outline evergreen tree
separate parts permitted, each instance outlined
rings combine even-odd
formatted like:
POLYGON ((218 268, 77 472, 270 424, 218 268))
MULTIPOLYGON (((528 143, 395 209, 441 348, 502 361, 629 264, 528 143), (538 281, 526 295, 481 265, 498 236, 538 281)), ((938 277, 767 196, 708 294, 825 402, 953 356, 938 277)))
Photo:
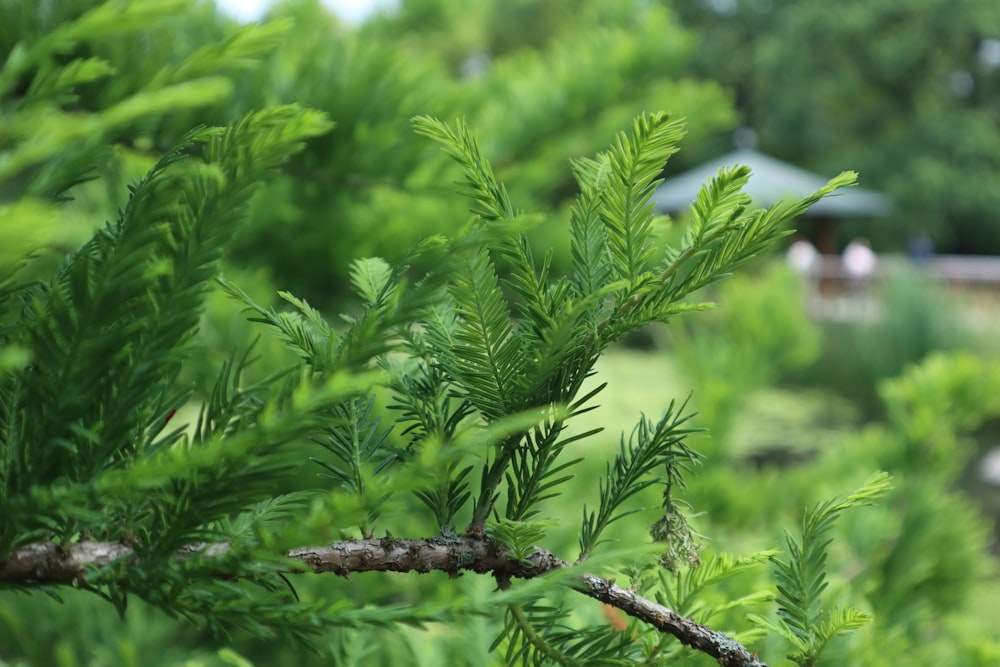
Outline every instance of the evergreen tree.
MULTIPOLYGON (((726 665, 764 665, 745 645, 771 632, 790 641, 797 663, 813 665, 829 639, 869 620, 861 611, 823 604, 830 527, 840 512, 884 494, 888 476, 879 473, 848 497, 822 503, 805 516, 801 537, 787 537, 787 552, 702 558, 682 491, 700 457, 688 442, 694 427, 684 405, 673 403, 656 420, 643 417, 606 464, 605 474, 580 507, 577 546, 557 552, 540 546, 554 527, 554 506, 598 432, 573 430, 604 387, 585 384, 606 348, 638 328, 704 308, 697 293, 757 256, 785 233, 785 223, 823 196, 855 181, 847 172, 811 196, 758 211, 742 191, 750 174, 743 166, 723 170, 700 190, 683 237, 657 259, 650 196, 685 124, 667 113, 641 113, 604 153, 571 164, 579 191, 569 213, 569 272, 560 274, 524 233, 538 219, 517 209, 467 124, 417 117, 414 132, 439 144, 461 169, 460 192, 472 201, 472 220, 459 231, 425 240, 399 265, 377 258, 355 260, 348 274, 361 308, 339 329, 301 298, 282 292, 290 312, 258 305, 235 284, 222 282, 263 330, 282 339, 298 361, 273 376, 246 383, 251 351, 234 352, 210 393, 195 397, 180 373, 192 359, 199 315, 225 249, 267 178, 332 125, 321 112, 284 105, 249 112, 235 122, 185 131, 130 187, 116 217, 52 268, 49 253, 11 265, 10 261, 47 239, 29 238, 10 250, 0 290, 0 577, 7 597, 80 588, 112 605, 128 620, 135 599, 210 631, 315 642, 335 630, 461 620, 473 615, 496 620, 492 650, 509 664, 623 664, 687 660, 692 649, 726 665), (744 618, 732 637, 707 625, 726 609, 698 604, 707 589, 770 561, 775 565, 777 616, 744 618), (497 588, 473 597, 449 579, 434 580, 444 594, 401 601, 352 583, 380 571, 488 575, 497 588), (609 528, 637 515, 634 497, 653 488, 661 497, 649 544, 608 550, 609 528), (299 593, 293 575, 344 576, 358 603, 299 593), (613 623, 587 617, 585 596, 607 604, 613 623), (304 462, 323 475, 304 488, 297 475, 304 462), (197 404, 197 418, 187 425, 177 412, 197 404), (510 268, 500 280, 498 259, 510 268)), ((12 49, 0 74, 4 128, 0 152, 4 239, 71 210, 65 200, 112 155, 111 148, 130 124, 215 101, 229 90, 210 74, 265 47, 278 27, 250 28, 194 53, 185 65, 104 108, 76 111, 76 88, 112 74, 112 63, 86 53, 86 45, 155 26, 159 8, 111 1, 12 49)), ((728 603, 729 610, 761 605, 772 597, 766 588, 728 603)))

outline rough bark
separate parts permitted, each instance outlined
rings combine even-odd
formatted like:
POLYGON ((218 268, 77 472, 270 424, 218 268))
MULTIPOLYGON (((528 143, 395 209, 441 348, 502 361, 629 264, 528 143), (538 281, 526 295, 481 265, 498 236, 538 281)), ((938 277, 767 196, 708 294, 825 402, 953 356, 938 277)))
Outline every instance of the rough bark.
MULTIPOLYGON (((328 546, 294 549, 286 555, 303 563, 304 570, 318 573, 329 572, 343 576, 370 571, 401 572, 443 571, 456 575, 464 571, 493 575, 503 588, 514 578, 529 579, 570 565, 547 550, 536 549, 524 560, 515 560, 505 548, 483 535, 469 534, 418 539, 375 538, 343 541, 328 546)), ((753 652, 727 636, 603 578, 587 574, 577 578, 576 590, 674 636, 684 644, 713 657, 723 667, 767 667, 753 652)), ((124 544, 84 540, 65 547, 49 542, 36 543, 15 550, 0 567, 0 582, 17 585, 69 584, 85 578, 88 572, 105 567, 115 560, 135 558, 132 548, 124 544)), ((178 552, 178 559, 197 553, 209 557, 224 554, 228 549, 228 544, 192 544, 178 552)))

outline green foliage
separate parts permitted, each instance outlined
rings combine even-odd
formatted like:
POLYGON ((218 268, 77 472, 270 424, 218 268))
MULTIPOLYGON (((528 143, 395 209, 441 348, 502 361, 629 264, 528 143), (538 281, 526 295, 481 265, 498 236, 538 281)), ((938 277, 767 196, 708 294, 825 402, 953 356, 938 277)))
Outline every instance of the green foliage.
MULTIPOLYGON (((162 433, 170 414, 184 401, 173 381, 197 323, 202 294, 217 265, 224 239, 230 235, 253 188, 268 170, 284 161, 302 139, 327 130, 328 124, 317 114, 284 107, 248 116, 244 121, 226 130, 199 130, 188 135, 132 188, 130 200, 116 224, 107 226, 88 244, 69 257, 50 283, 22 291, 21 323, 7 341, 26 349, 31 359, 30 372, 4 377, 4 431, 10 434, 4 468, 4 498, 11 508, 3 538, 6 549, 45 527, 58 530, 64 539, 83 528, 69 517, 20 507, 26 493, 56 483, 85 483, 104 471, 116 470, 123 461, 151 456, 176 442, 179 432, 162 433), (203 157, 184 160, 196 143, 203 157)), ((226 475, 216 482, 239 488, 239 476, 226 475)), ((121 506, 126 517, 138 508, 121 506)), ((249 479, 266 471, 248 471, 249 479)))
MULTIPOLYGON (((621 133, 612 151, 576 168, 583 181, 579 207, 593 206, 604 223, 605 244, 620 273, 606 272, 606 282, 589 295, 573 289, 563 278, 546 290, 547 262, 539 274, 523 237, 499 242, 498 250, 512 259, 512 281, 531 327, 516 330, 487 249, 468 251, 457 263, 456 278, 448 290, 455 304, 445 306, 445 313, 423 323, 430 344, 457 396, 469 401, 488 422, 510 412, 548 404, 567 404, 577 413, 583 404, 574 400, 602 348, 649 322, 664 321, 690 306, 679 301, 686 295, 726 274, 780 235, 780 224, 831 189, 852 181, 847 173, 808 199, 764 212, 745 213, 746 202, 689 239, 691 246, 668 250, 668 263, 658 271, 647 269, 651 187, 660 164, 668 158, 680 136, 676 123, 663 113, 638 117, 630 134, 621 133), (588 178, 588 174, 599 173, 606 162, 608 178, 588 178)), ((556 458, 570 442, 558 439, 564 420, 548 419, 530 433, 499 442, 493 463, 483 468, 481 491, 473 517, 473 526, 481 526, 493 506, 500 482, 508 475, 507 519, 526 519, 566 465, 556 465, 556 458)), ((466 176, 460 190, 476 201, 479 224, 499 224, 518 215, 463 125, 453 129, 430 120, 419 120, 418 129, 434 137, 463 166, 466 176)), ((725 208, 732 191, 707 190, 700 195, 705 208, 725 208)), ((600 232, 583 223, 573 227, 578 249, 600 232)), ((737 181, 745 184, 745 169, 737 181)), ((594 546, 588 538, 584 549, 594 546)))
MULTIPOLYGON (((356 256, 380 256, 395 264, 422 238, 443 231, 442 220, 461 221, 459 201, 443 196, 449 164, 427 152, 427 144, 406 130, 411 117, 463 118, 483 134, 483 149, 519 207, 552 215, 569 205, 576 188, 564 164, 568 156, 589 156, 604 146, 642 109, 668 109, 693 119, 694 138, 733 121, 726 94, 713 84, 687 79, 682 67, 693 42, 667 11, 654 6, 628 11, 612 0, 594 0, 541 8, 556 32, 528 41, 523 26, 514 28, 516 16, 536 10, 493 0, 476 3, 412 1, 353 30, 337 24, 316 2, 284 2, 271 13, 296 21, 291 34, 251 89, 241 90, 245 105, 293 101, 326 111, 338 124, 336 131, 311 146, 289 169, 289 178, 275 182, 254 213, 249 231, 236 241, 236 256, 255 264, 267 263, 282 286, 323 308, 347 296, 345 268, 356 256), (279 241, 284 251, 276 256, 271 250, 279 241)), ((554 246, 553 267, 565 272, 571 257, 553 225, 538 226, 530 236, 536 247, 554 246)), ((415 266, 429 268, 426 258, 415 266)))
POLYGON ((747 556, 735 557, 728 554, 715 554, 705 562, 671 572, 657 571, 662 589, 661 598, 671 608, 686 616, 690 616, 706 622, 711 621, 715 616, 729 608, 767 601, 773 598, 773 594, 766 592, 730 601, 724 605, 714 606, 707 604, 703 594, 708 588, 756 568, 777 556, 779 552, 771 550, 754 553, 747 556))
POLYGON ((496 540, 510 549, 515 558, 524 562, 534 550, 534 545, 543 541, 547 529, 555 523, 551 521, 513 521, 502 519, 487 527, 487 533, 496 540))
MULTIPOLYGON (((325 437, 317 439, 318 443, 335 457, 332 463, 318 458, 311 458, 327 471, 323 476, 337 482, 339 486, 360 497, 366 497, 368 489, 367 476, 379 475, 400 457, 386 442, 392 427, 382 428, 380 420, 372 415, 373 397, 366 401, 356 399, 336 407, 333 412, 334 425, 327 427, 325 437)), ((359 527, 363 535, 370 536, 369 524, 377 520, 377 513, 372 513, 368 520, 359 527)))
MULTIPOLYGON (((575 163, 583 191, 574 209, 573 242, 578 270, 576 285, 590 285, 596 296, 558 282, 546 292, 523 239, 498 242, 498 251, 511 259, 513 284, 530 327, 515 329, 486 250, 479 250, 457 265, 457 284, 449 291, 460 311, 440 313, 423 325, 455 397, 469 401, 488 422, 513 409, 532 406, 532 397, 518 392, 530 387, 537 402, 539 388, 552 387, 540 395, 569 404, 571 418, 595 392, 574 403, 580 384, 603 346, 646 322, 665 319, 678 310, 676 300, 740 264, 780 233, 777 222, 807 203, 747 216, 740 206, 705 224, 706 228, 690 237, 691 246, 668 253, 668 264, 659 272, 647 270, 650 179, 656 175, 643 151, 659 152, 661 161, 672 151, 677 129, 665 115, 637 119, 631 136, 621 136, 611 154, 575 163), (548 332, 568 328, 559 319, 567 319, 577 333, 567 356, 551 357, 562 338, 548 332), (613 244, 617 244, 619 276, 599 268, 610 257, 614 263, 613 244), (585 260, 588 256, 599 262, 597 273, 585 260), (626 174, 639 179, 639 187, 629 184, 626 174), (542 365, 523 365, 523 359, 536 359, 542 365), (572 348, 590 340, 590 346, 578 351, 572 348), (602 276, 605 285, 594 284, 594 276, 602 276)), ((615 509, 626 499, 650 485, 640 475, 667 463, 667 472, 666 516, 658 533, 672 548, 692 541, 689 528, 678 529, 677 519, 684 521, 668 493, 686 462, 694 461, 693 453, 683 446, 683 419, 669 411, 658 427, 643 421, 637 444, 620 454, 601 489, 600 509, 587 515, 581 546, 584 558, 594 547, 603 528, 619 516, 615 509)), ((497 443, 494 462, 483 468, 481 492, 472 517, 474 528, 491 508, 503 468, 510 465, 514 472, 507 475, 507 521, 531 517, 542 492, 565 481, 550 479, 565 468, 554 463, 568 442, 557 440, 562 420, 545 419, 540 426, 497 443)), ((572 663, 575 648, 589 644, 581 630, 564 630, 565 611, 511 608, 507 633, 508 659, 548 659, 572 663), (572 648, 565 643, 576 636, 572 648)), ((503 224, 518 215, 466 131, 420 121, 464 167, 467 176, 462 187, 476 203, 481 224, 503 224)), ((724 188, 704 191, 701 199, 706 209, 726 209, 724 188)), ((592 640, 602 646, 607 633, 600 633, 592 640)))
POLYGON ((921 362, 928 355, 937 351, 953 351, 969 347, 972 338, 963 324, 964 316, 954 299, 940 286, 909 270, 903 270, 891 276, 886 283, 881 294, 880 312, 870 321, 860 320, 848 323, 831 323, 824 327, 824 353, 813 368, 806 371, 813 381, 821 381, 852 397, 870 411, 878 407, 878 383, 900 375, 911 365, 921 362))
POLYGON ((583 630, 562 624, 566 614, 558 609, 531 607, 524 610, 511 606, 505 630, 508 643, 504 658, 505 664, 535 665, 540 664, 554 664, 578 667, 589 664, 606 665, 625 665, 633 663, 629 658, 637 651, 626 634, 609 627, 593 627, 583 630))
POLYGON ((827 547, 830 541, 829 533, 839 513, 856 506, 868 504, 888 492, 890 477, 884 473, 878 473, 854 493, 843 499, 830 500, 819 504, 804 515, 800 543, 787 534, 788 561, 774 560, 778 584, 778 620, 774 622, 756 616, 752 619, 762 626, 785 637, 797 650, 789 657, 799 665, 808 666, 814 665, 828 642, 837 635, 857 629, 872 620, 872 615, 850 607, 823 609, 821 596, 828 586, 826 571, 827 547))
POLYGON ((810 320, 803 308, 805 286, 799 278, 781 264, 771 264, 759 271, 742 274, 720 285, 716 297, 721 306, 695 319, 680 321, 670 329, 670 342, 674 360, 680 370, 700 388, 693 400, 703 421, 712 431, 713 447, 723 447, 732 430, 737 411, 755 391, 778 382, 813 362, 820 353, 820 328, 810 320))
MULTIPOLYGON (((995 572, 990 523, 979 504, 961 487, 975 455, 974 430, 997 413, 987 393, 996 371, 995 363, 967 353, 933 355, 900 377, 882 384, 887 421, 857 430, 849 427, 833 437, 803 434, 804 444, 815 447, 816 459, 761 475, 759 486, 744 480, 743 487, 751 496, 781 482, 784 496, 810 497, 833 487, 834 481, 875 468, 892 471, 894 491, 884 502, 861 513, 846 513, 838 521, 829 555, 846 564, 842 571, 830 568, 826 597, 836 600, 855 595, 874 616, 874 623, 855 634, 828 645, 821 663, 891 665, 903 654, 916 661, 958 665, 977 664, 975 654, 990 651, 992 634, 980 621, 995 616, 995 572), (886 547, 873 548, 878 541, 886 547)), ((759 503, 725 522, 753 522, 750 518, 773 510, 773 505, 759 503)), ((708 471, 690 482, 689 500, 713 513, 698 488, 708 471)))
MULTIPOLYGON (((820 0, 776 0, 766 3, 738 0, 726 3, 672 2, 684 25, 700 32, 699 48, 692 54, 692 68, 732 88, 744 124, 757 131, 763 151, 822 172, 849 163, 865 174, 865 185, 892 194, 897 212, 884 225, 863 221, 839 225, 846 238, 863 233, 880 246, 905 249, 908 237, 924 232, 933 236, 940 251, 977 254, 1000 251, 1000 229, 992 212, 1000 206, 1000 194, 989 185, 1000 175, 1000 135, 996 131, 995 110, 1000 94, 1000 69, 989 54, 1000 31, 1000 7, 990 0, 915 0, 904 7, 888 1, 845 0, 833 8, 820 0)), ((724 152, 731 138, 719 135, 715 150, 724 152)))
MULTIPOLYGON (((882 444, 878 457, 881 463, 899 471, 898 493, 907 500, 897 503, 892 516, 878 519, 896 527, 892 547, 874 563, 872 605, 881 626, 899 627, 912 642, 920 628, 930 628, 942 618, 965 611, 976 590, 980 590, 996 563, 982 555, 988 552, 989 528, 979 508, 953 488, 976 450, 970 436, 984 423, 1000 414, 994 389, 998 381, 997 364, 968 353, 935 354, 900 377, 880 385, 891 431, 884 434, 871 433, 862 446, 870 444, 870 437, 880 437, 882 444)), ((968 627, 964 640, 971 645, 978 641, 974 627, 968 627)))
POLYGON ((653 257, 654 251, 651 242, 653 211, 650 199, 656 187, 663 180, 658 178, 666 158, 677 150, 676 145, 683 136, 682 124, 653 117, 637 119, 629 136, 620 135, 615 145, 607 155, 609 181, 614 178, 617 182, 608 183, 603 197, 605 226, 614 273, 617 278, 628 281, 631 288, 635 288, 640 281, 644 264, 653 257))
POLYGON ((104 47, 151 33, 150 28, 178 11, 179 2, 127 4, 112 2, 99 5, 77 3, 71 8, 62 2, 58 12, 35 12, 22 3, 5 3, 0 9, 0 22, 4 27, 0 49, 5 58, 0 74, 0 121, 5 129, 0 136, 0 233, 3 265, 8 267, 28 254, 60 240, 59 212, 52 204, 66 199, 69 188, 91 179, 115 161, 107 139, 136 125, 153 123, 165 115, 220 102, 232 92, 230 83, 220 76, 230 64, 223 56, 186 71, 165 70, 157 83, 145 82, 123 91, 97 114, 81 100, 81 90, 122 81, 118 63, 100 51, 104 47), (76 21, 47 24, 45 18, 63 13, 79 15, 76 21))
POLYGON ((667 569, 675 570, 681 560, 696 561, 696 549, 682 513, 671 494, 675 487, 682 488, 684 483, 683 477, 700 456, 686 444, 685 437, 693 431, 681 427, 688 418, 681 416, 683 405, 676 412, 672 403, 658 423, 642 419, 634 430, 627 448, 623 435, 619 452, 607 467, 605 477, 599 481, 600 508, 588 512, 584 506, 584 519, 580 537, 581 559, 586 558, 600 543, 600 535, 608 525, 637 511, 620 511, 621 504, 654 483, 656 478, 650 478, 648 474, 661 467, 664 471, 661 477, 664 481, 663 504, 664 515, 653 528, 653 540, 668 544, 668 552, 660 559, 667 569))
POLYGON ((935 353, 900 377, 883 382, 879 388, 890 422, 906 447, 901 453, 910 468, 920 467, 940 475, 955 475, 968 455, 968 448, 962 440, 988 420, 1000 415, 1000 367, 994 362, 986 362, 969 352, 951 354, 935 353))
MULTIPOLYGON (((320 111, 266 103, 229 123, 190 130, 156 150, 174 119, 164 117, 208 100, 195 94, 170 105, 173 94, 215 88, 200 79, 212 71, 241 70, 283 30, 309 32, 310 26, 245 28, 157 65, 141 87, 130 76, 108 89, 93 88, 118 62, 80 53, 107 40, 109 53, 129 53, 131 34, 162 16, 135 3, 111 3, 27 35, 0 73, 38 95, 5 94, 3 111, 23 130, 5 137, 0 191, 20 212, 87 213, 64 196, 97 191, 78 182, 107 157, 118 144, 141 141, 150 165, 114 218, 52 270, 42 257, 5 276, 0 293, 0 434, 0 549, 5 557, 47 543, 61 556, 98 544, 119 546, 129 554, 92 568, 72 582, 127 617, 135 600, 204 629, 206 636, 321 643, 331 628, 394 628, 505 615, 493 645, 508 663, 617 664, 653 657, 665 638, 651 627, 619 630, 570 600, 580 585, 579 568, 563 568, 522 583, 495 571, 501 590, 484 592, 441 577, 395 595, 322 576, 302 577, 302 595, 286 576, 308 568, 288 550, 386 533, 381 547, 392 550, 395 533, 437 524, 439 545, 457 542, 456 527, 524 564, 567 529, 578 533, 579 561, 591 568, 621 568, 623 554, 595 552, 644 496, 659 494, 660 515, 651 530, 661 560, 645 545, 629 544, 628 556, 645 559, 643 572, 666 565, 671 573, 635 582, 703 618, 733 620, 732 612, 765 600, 759 588, 722 604, 700 598, 762 558, 714 559, 699 570, 691 509, 680 496, 699 456, 686 440, 694 430, 682 405, 671 404, 658 423, 642 418, 588 496, 581 525, 562 525, 555 509, 599 429, 579 427, 604 385, 584 386, 607 347, 640 328, 704 306, 688 299, 769 248, 793 216, 855 177, 845 172, 808 198, 760 211, 749 208, 746 168, 723 170, 697 197, 689 231, 657 256, 650 196, 684 129, 677 115, 640 113, 606 152, 573 163, 579 189, 561 252, 573 258, 566 276, 551 254, 536 258, 527 223, 551 226, 551 206, 525 216, 512 204, 520 190, 506 188, 468 124, 417 117, 413 128, 437 142, 464 172, 458 190, 473 201, 471 224, 418 245, 401 262, 371 258, 340 265, 359 302, 336 326, 304 298, 280 291, 284 311, 217 277, 224 252, 246 218, 268 212, 282 186, 304 187, 292 156, 314 149, 340 170, 350 161, 328 142, 332 125, 320 111), (256 346, 245 340, 226 355, 209 390, 197 395, 189 378, 205 374, 195 340, 207 297, 216 283, 262 327, 261 349, 277 340, 292 352, 258 377, 251 373, 256 346), (32 133, 30 118, 66 115, 77 101, 88 109, 90 135, 32 133), (278 166, 291 176, 268 189, 278 166)), ((822 578, 825 519, 820 518, 801 547, 790 541, 789 568, 804 554, 812 576, 822 578)), ((825 637, 852 624, 846 616, 800 620, 790 597, 785 622, 825 637)), ((616 17, 615 44, 640 17, 594 2, 590 19, 616 17)), ((12 578, 5 597, 35 590, 59 594, 56 582, 12 578)), ((440 169, 420 148, 408 157, 437 188, 440 169)), ((240 665, 240 654, 202 651, 191 659, 240 665)), ((116 198, 121 173, 93 171, 116 198)), ((833 513, 863 498, 858 495, 816 511, 833 513)), ((360 662, 334 641, 328 653, 360 662)), ((778 568, 783 589, 793 576, 778 568)))
POLYGON ((286 23, 247 27, 223 36, 221 26, 194 48, 173 46, 158 59, 149 54, 166 42, 167 35, 154 29, 174 27, 182 16, 193 26, 203 19, 189 1, 155 2, 63 3, 59 12, 33 12, 8 2, 3 8, 5 26, 38 20, 42 25, 24 26, 24 31, 7 36, 4 53, 9 54, 0 75, 5 131, 0 148, 5 153, 0 171, 7 193, 56 198, 69 187, 89 178, 115 160, 106 145, 109 138, 125 134, 138 146, 138 136, 152 131, 159 123, 174 121, 173 134, 160 148, 165 149, 194 122, 188 111, 220 104, 235 93, 228 74, 256 66, 258 57, 279 42, 290 26, 286 23), (61 15, 62 22, 48 23, 61 15))
MULTIPOLYGON (((748 611, 770 603, 775 595, 758 583, 759 588, 746 592, 742 589, 725 588, 727 584, 739 579, 748 580, 779 552, 769 550, 738 557, 722 553, 708 555, 704 561, 690 562, 670 570, 656 567, 653 573, 640 570, 636 578, 640 585, 651 590, 657 601, 678 613, 714 627, 725 627, 734 639, 748 645, 756 645, 766 633, 759 628, 749 628, 735 631, 723 624, 737 618, 742 619, 748 611), (646 583, 651 576, 652 582, 646 583)), ((670 637, 657 636, 646 633, 643 637, 643 650, 648 659, 658 655, 669 664, 685 664, 694 659, 694 652, 670 637)))

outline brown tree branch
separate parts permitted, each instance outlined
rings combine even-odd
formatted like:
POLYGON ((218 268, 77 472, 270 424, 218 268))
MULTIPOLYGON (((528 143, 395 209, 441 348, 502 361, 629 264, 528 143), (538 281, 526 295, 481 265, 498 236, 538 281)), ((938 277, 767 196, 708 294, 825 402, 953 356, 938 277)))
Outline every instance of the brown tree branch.
MULTIPOLYGON (((418 539, 374 538, 344 541, 327 546, 296 549, 286 555, 303 563, 307 570, 317 573, 329 572, 343 576, 358 572, 415 572, 443 571, 455 575, 468 571, 494 576, 503 588, 514 578, 529 579, 570 565, 550 552, 536 548, 525 560, 517 560, 502 546, 484 535, 467 534, 418 539)), ((724 667, 768 667, 741 643, 603 578, 587 574, 577 578, 575 589, 675 637, 684 644, 713 657, 724 667)), ((42 542, 16 549, 0 567, 0 583, 20 585, 68 584, 84 580, 88 572, 105 567, 115 560, 135 557, 131 547, 124 544, 84 540, 63 548, 52 542, 42 542)), ((226 543, 208 544, 192 544, 181 550, 177 557, 183 558, 196 553, 209 557, 224 554, 230 548, 226 543)))
POLYGON ((724 634, 683 616, 664 606, 643 597, 630 590, 624 589, 605 579, 585 574, 581 579, 586 588, 581 591, 587 595, 619 609, 625 613, 649 624, 661 631, 672 635, 684 644, 713 657, 723 667, 768 667, 756 655, 741 644, 724 634))

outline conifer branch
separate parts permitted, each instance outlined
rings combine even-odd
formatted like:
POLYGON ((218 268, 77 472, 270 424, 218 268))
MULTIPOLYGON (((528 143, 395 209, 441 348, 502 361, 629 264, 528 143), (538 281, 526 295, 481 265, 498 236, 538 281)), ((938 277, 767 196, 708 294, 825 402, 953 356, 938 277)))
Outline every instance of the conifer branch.
MULTIPOLYGON (((571 566, 548 550, 536 548, 528 555, 515 555, 492 539, 479 533, 415 539, 400 539, 389 537, 348 540, 325 546, 293 549, 286 556, 303 564, 305 571, 320 573, 330 572, 344 577, 363 572, 419 572, 442 571, 456 576, 465 571, 492 575, 503 586, 513 578, 530 579, 571 566)), ((612 580, 588 574, 574 578, 574 589, 585 595, 617 608, 629 615, 677 638, 681 643, 713 657, 722 667, 767 667, 751 651, 733 639, 634 592, 615 585, 612 580)), ((29 585, 77 584, 85 581, 89 575, 123 559, 135 564, 136 555, 130 546, 122 543, 83 540, 65 547, 50 541, 31 544, 13 551, 0 567, 0 583, 10 586, 29 585)), ((181 548, 176 556, 181 560, 197 555, 208 558, 225 556, 231 548, 228 543, 198 543, 181 548)), ((289 567, 288 572, 302 571, 289 567)))
POLYGON ((603 602, 651 625, 662 632, 669 633, 686 645, 711 656, 723 667, 767 667, 756 654, 723 633, 711 629, 677 613, 664 606, 642 597, 633 591, 621 588, 609 580, 585 574, 582 579, 587 588, 583 592, 589 596, 603 602))

